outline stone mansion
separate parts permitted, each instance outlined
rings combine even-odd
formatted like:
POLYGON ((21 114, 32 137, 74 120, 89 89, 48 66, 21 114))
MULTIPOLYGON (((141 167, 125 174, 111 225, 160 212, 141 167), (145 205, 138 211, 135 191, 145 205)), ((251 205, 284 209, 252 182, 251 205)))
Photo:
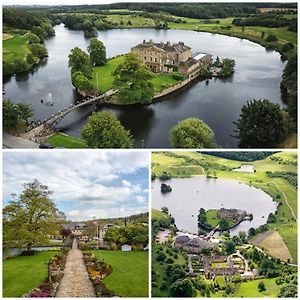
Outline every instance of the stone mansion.
POLYGON ((131 48, 131 51, 137 55, 140 60, 150 68, 152 72, 157 73, 169 73, 174 71, 178 71, 183 74, 188 75, 200 70, 204 66, 208 66, 212 61, 212 55, 208 54, 204 54, 198 53, 192 54, 190 47, 181 42, 171 44, 170 42, 165 43, 161 42, 159 43, 155 43, 151 40, 147 42, 144 39, 143 43, 137 45, 131 48))

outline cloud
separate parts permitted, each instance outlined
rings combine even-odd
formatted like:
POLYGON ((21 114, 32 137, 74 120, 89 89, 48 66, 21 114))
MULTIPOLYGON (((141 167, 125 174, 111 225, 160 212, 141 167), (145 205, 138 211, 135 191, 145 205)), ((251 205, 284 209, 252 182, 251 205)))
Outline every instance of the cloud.
POLYGON ((95 151, 54 152, 17 152, 16 153, 6 152, 3 155, 3 197, 6 203, 12 193, 20 194, 23 189, 23 184, 32 180, 37 179, 42 183, 48 186, 50 190, 54 192, 53 197, 58 206, 67 209, 71 212, 80 211, 86 211, 87 207, 92 210, 97 210, 102 207, 110 211, 114 208, 123 206, 124 210, 131 207, 137 208, 143 204, 138 196, 142 196, 144 190, 148 188, 148 153, 144 152, 126 151, 95 151))

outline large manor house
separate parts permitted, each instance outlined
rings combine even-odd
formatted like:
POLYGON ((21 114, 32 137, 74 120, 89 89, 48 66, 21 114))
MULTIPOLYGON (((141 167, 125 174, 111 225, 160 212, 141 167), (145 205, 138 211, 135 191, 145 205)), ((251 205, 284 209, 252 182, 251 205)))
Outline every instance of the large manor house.
POLYGON ((208 54, 197 53, 193 54, 191 52, 191 48, 182 42, 174 43, 173 44, 169 42, 165 43, 162 42, 158 43, 153 42, 152 40, 148 41, 143 40, 143 43, 137 45, 132 48, 131 51, 136 54, 141 61, 150 68, 151 71, 155 73, 170 73, 176 71, 178 71, 185 75, 189 75, 198 71, 204 66, 208 66, 212 61, 212 55, 208 54))

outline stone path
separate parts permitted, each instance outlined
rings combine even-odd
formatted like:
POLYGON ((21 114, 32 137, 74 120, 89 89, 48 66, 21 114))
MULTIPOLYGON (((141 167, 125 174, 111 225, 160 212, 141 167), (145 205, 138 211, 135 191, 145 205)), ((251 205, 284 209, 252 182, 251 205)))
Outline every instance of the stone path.
POLYGON ((90 280, 83 261, 82 256, 83 258, 82 252, 78 248, 77 242, 78 241, 74 240, 72 249, 68 253, 67 259, 64 271, 64 275, 56 295, 57 298, 68 297, 95 297, 94 289, 90 280))
POLYGON ((3 136, 3 148, 6 149, 16 149, 35 148, 39 148, 39 144, 35 142, 25 139, 24 138, 11 135, 4 133, 3 136))

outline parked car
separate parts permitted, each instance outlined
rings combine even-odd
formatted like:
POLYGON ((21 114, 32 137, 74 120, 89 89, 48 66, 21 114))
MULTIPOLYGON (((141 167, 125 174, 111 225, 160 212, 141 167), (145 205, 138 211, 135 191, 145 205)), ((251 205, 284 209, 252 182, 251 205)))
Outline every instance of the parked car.
POLYGON ((54 147, 50 144, 45 144, 43 143, 39 145, 39 148, 42 149, 53 149, 54 147))

